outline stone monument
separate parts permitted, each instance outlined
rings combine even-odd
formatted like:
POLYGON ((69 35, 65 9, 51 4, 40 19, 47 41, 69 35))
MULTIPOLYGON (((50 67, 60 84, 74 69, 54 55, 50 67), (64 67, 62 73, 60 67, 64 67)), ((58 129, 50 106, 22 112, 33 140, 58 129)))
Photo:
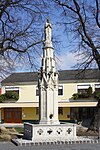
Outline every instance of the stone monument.
POLYGON ((41 142, 45 141, 49 142, 47 141, 53 140, 51 141, 64 140, 68 140, 76 138, 76 126, 73 124, 60 124, 59 120, 58 119, 58 73, 55 66, 54 49, 52 45, 52 27, 49 20, 47 18, 47 21, 45 25, 44 33, 45 37, 44 41, 43 52, 42 65, 39 74, 38 82, 39 94, 39 124, 35 124, 25 123, 24 126, 24 138, 30 140, 34 142, 37 141, 41 142))
POLYGON ((45 33, 45 40, 43 50, 42 66, 41 69, 39 76, 38 89, 39 87, 39 107, 40 113, 39 118, 40 122, 38 123, 43 124, 60 124, 58 118, 58 72, 56 71, 54 55, 54 49, 52 45, 52 27, 48 19, 45 26, 44 35, 45 33))

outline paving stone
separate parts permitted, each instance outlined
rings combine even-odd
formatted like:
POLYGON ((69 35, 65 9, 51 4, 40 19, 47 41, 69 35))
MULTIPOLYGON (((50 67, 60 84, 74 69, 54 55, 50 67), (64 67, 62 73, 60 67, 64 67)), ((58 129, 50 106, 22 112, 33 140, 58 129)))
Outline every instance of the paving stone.
POLYGON ((0 150, 100 150, 100 142, 98 143, 81 143, 77 144, 79 143, 73 144, 74 143, 70 144, 57 144, 59 145, 55 144, 40 145, 34 145, 28 146, 26 143, 26 146, 17 146, 14 144, 10 142, 0 142, 0 150))

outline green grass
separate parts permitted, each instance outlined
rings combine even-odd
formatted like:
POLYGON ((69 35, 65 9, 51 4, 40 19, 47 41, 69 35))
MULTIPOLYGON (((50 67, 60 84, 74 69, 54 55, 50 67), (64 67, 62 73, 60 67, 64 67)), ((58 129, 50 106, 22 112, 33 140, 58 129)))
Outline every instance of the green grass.
POLYGON ((23 133, 24 132, 24 128, 20 127, 15 127, 15 130, 19 133, 23 133))

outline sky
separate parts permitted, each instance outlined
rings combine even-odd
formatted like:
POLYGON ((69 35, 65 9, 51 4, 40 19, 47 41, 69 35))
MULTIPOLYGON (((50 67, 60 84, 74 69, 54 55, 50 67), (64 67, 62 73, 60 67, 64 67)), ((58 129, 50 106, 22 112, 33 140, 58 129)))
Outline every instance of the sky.
POLYGON ((77 62, 77 60, 75 58, 75 54, 74 54, 70 52, 66 52, 68 53, 64 52, 66 53, 61 54, 60 58, 60 62, 58 63, 59 67, 59 69, 64 70, 68 69, 67 70, 73 69, 75 65, 77 62))
MULTIPOLYGON (((52 26, 52 34, 54 50, 56 65, 57 69, 60 70, 68 70, 73 69, 73 67, 77 62, 77 60, 75 54, 71 52, 71 48, 70 43, 68 39, 68 38, 64 32, 63 27, 56 23, 58 21, 51 17, 50 18, 50 22, 52 26), (55 41, 56 39, 57 43, 55 45, 55 41)), ((26 61, 23 65, 22 61, 20 64, 19 62, 15 65, 17 66, 16 68, 16 72, 29 72, 31 71, 29 67, 29 65, 26 59, 26 61)), ((41 63, 43 51, 43 49, 42 51, 43 45, 41 45, 41 56, 38 56, 37 54, 36 58, 37 64, 38 64, 36 69, 37 69, 36 71, 41 67, 41 63)), ((42 28, 42 29, 44 33, 44 27, 46 22, 46 18, 44 22, 41 26, 43 27, 42 28)))
POLYGON ((65 35, 63 27, 56 23, 54 22, 56 21, 51 18, 50 23, 51 21, 52 27, 52 37, 58 41, 58 42, 55 46, 55 43, 53 43, 55 55, 55 57, 57 64, 56 64, 59 70, 67 70, 74 69, 74 67, 77 63, 78 58, 76 57, 75 53, 72 53, 71 48, 70 40, 66 34, 65 35))
MULTIPOLYGON (((61 18, 61 14, 60 10, 59 10, 54 7, 53 7, 49 9, 50 12, 48 16, 44 18, 44 22, 41 25, 41 30, 43 30, 42 33, 44 32, 44 27, 47 19, 48 17, 52 26, 52 37, 54 41, 58 41, 57 43, 53 42, 54 49, 56 62, 57 69, 60 70, 73 69, 73 67, 77 62, 77 60, 74 53, 71 52, 71 46, 69 46, 70 44, 69 39, 70 41, 70 37, 69 37, 65 34, 64 29, 62 25, 60 25, 61 18)), ((30 71, 28 64, 27 62, 27 66, 25 62, 25 66, 22 64, 18 63, 17 66, 18 66, 16 70, 17 72, 24 71, 22 72, 30 71)), ((38 65, 37 69, 41 66, 42 52, 41 54, 41 58, 40 56, 36 56, 37 63, 38 65)), ((42 49, 43 45, 42 47, 41 45, 41 51, 42 49)))
POLYGON ((61 41, 59 42, 58 43, 58 47, 56 44, 55 49, 55 56, 56 56, 55 58, 57 62, 58 69, 64 70, 68 69, 67 70, 73 69, 73 65, 74 67, 77 62, 77 59, 75 53, 74 54, 71 50, 71 46, 69 37, 65 34, 63 27, 56 24, 55 25, 55 21, 51 20, 52 27, 52 31, 54 38, 56 37, 58 41, 61 41), (56 57, 58 58, 60 59, 56 59, 56 57))

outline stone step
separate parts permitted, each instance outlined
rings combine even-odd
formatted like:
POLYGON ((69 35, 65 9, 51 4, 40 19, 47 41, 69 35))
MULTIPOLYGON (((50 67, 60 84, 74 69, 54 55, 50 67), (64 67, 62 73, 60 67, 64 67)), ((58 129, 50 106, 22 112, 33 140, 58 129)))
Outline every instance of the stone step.
POLYGON ((61 139, 57 140, 49 140, 51 139, 45 140, 40 140, 42 141, 37 140, 31 141, 32 140, 18 139, 12 139, 12 142, 17 146, 26 146, 41 145, 45 145, 50 144, 51 145, 56 144, 56 145, 60 144, 58 145, 65 144, 77 144, 92 143, 97 143, 100 141, 97 139, 89 139, 83 138, 80 138, 76 139, 72 140, 74 139, 70 140, 72 139, 68 140, 70 139, 65 139, 59 140, 61 139))

